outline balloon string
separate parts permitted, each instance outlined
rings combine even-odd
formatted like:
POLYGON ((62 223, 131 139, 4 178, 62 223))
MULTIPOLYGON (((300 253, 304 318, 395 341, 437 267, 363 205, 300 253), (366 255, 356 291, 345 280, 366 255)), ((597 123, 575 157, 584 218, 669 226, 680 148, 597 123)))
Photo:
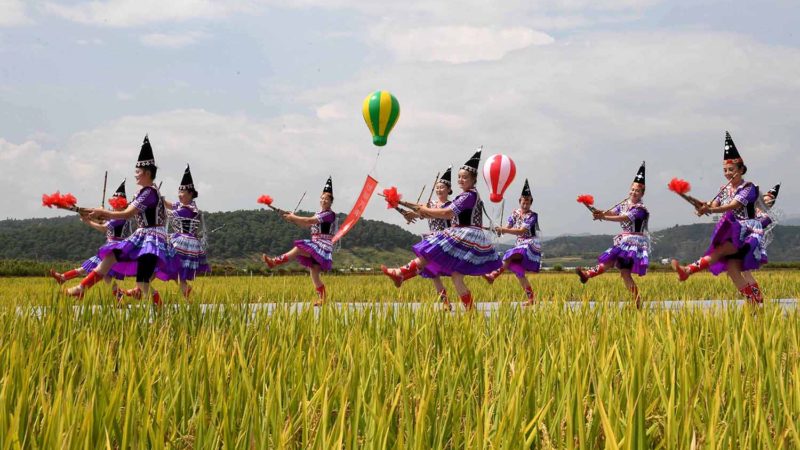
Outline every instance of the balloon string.
POLYGON ((376 179, 378 178, 376 173, 375 173, 377 166, 378 161, 381 153, 382 148, 379 147, 372 167, 368 173, 371 176, 376 179))

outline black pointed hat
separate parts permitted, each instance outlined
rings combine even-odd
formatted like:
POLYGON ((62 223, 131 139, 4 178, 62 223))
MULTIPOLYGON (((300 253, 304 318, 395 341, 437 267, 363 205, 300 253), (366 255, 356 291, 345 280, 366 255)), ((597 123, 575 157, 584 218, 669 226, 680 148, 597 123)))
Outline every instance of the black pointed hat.
POLYGON ((445 184, 448 188, 449 194, 452 194, 452 178, 451 174, 452 170, 452 166, 448 166, 448 167, 445 172, 441 175, 437 181, 437 183, 441 183, 445 184))
POLYGON ((770 195, 774 198, 772 199, 777 199, 781 184, 779 183, 778 183, 766 193, 770 195))
POLYGON ((724 159, 725 163, 743 163, 743 159, 742 159, 734 142, 731 137, 730 133, 727 130, 725 134, 724 155, 724 159))
POLYGON ((529 184, 528 180, 526 177, 525 182, 522 191, 521 196, 524 197, 532 197, 532 195, 529 184))
POLYGON ((149 141, 148 135, 146 135, 143 142, 138 158, 136 165, 137 168, 146 167, 155 167, 155 162, 152 148, 149 141))
POLYGON ((643 161, 632 183, 636 183, 640 184, 645 185, 645 162, 643 161))
POLYGON ((189 164, 187 162, 187 166, 183 174, 181 182, 179 187, 179 191, 180 190, 196 191, 194 186, 189 164))
POLYGON ((125 185, 126 180, 124 178, 123 180, 117 189, 112 196, 113 197, 117 197, 126 198, 126 194, 125 185))
POLYGON ((323 193, 330 193, 332 196, 333 194, 332 179, 331 175, 327 180, 323 189, 323 193))
POLYGON ((460 169, 468 171, 477 174, 478 172, 478 168, 480 163, 482 148, 481 146, 474 154, 460 169))
POLYGON ((451 177, 452 166, 448 166, 448 167, 444 173, 440 177, 438 181, 447 185, 448 186, 452 186, 452 175, 451 177))

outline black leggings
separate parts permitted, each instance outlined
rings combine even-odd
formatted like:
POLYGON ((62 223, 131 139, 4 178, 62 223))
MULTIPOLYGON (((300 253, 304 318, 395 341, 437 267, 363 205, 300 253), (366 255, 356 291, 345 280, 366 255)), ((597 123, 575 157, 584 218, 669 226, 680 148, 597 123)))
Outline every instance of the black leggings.
MULTIPOLYGON (((136 282, 149 283, 151 280, 155 271, 158 261, 158 256, 151 254, 147 254, 137 258, 137 265, 136 282)), ((114 254, 118 260, 121 252, 118 250, 114 250, 114 254)))

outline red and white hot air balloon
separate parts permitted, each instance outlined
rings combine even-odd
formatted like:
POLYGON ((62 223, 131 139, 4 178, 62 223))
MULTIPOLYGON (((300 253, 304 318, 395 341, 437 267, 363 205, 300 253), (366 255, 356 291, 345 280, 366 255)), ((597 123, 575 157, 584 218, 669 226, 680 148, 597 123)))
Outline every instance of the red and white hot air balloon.
POLYGON ((496 204, 501 201, 506 190, 513 181, 516 173, 516 169, 515 164, 512 159, 505 155, 499 154, 494 154, 487 159, 483 167, 483 176, 488 188, 490 192, 490 200, 496 204))

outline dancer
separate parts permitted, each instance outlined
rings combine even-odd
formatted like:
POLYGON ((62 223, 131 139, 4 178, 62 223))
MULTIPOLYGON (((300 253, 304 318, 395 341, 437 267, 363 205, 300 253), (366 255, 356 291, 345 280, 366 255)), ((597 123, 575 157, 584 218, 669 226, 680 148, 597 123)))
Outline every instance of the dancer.
POLYGON ((506 270, 511 270, 516 276, 527 297, 525 306, 533 305, 535 301, 535 296, 530 283, 526 277, 526 272, 539 273, 541 263, 541 244, 537 235, 538 227, 538 214, 531 210, 532 202, 532 196, 528 180, 526 179, 519 201, 520 208, 513 211, 509 217, 506 227, 499 226, 494 229, 498 235, 509 234, 518 236, 514 247, 505 252, 502 267, 484 276, 491 285, 496 278, 506 270))
POLYGON ((188 299, 192 289, 188 282, 194 280, 197 273, 210 273, 211 269, 207 261, 207 254, 204 239, 204 226, 202 212, 197 208, 195 200, 198 196, 198 192, 195 188, 189 165, 187 163, 178 191, 178 202, 173 203, 165 199, 164 203, 167 208, 173 232, 170 237, 170 242, 175 250, 176 256, 180 262, 180 268, 178 272, 178 279, 184 299, 188 299))
POLYGON ((157 173, 157 169, 149 139, 145 136, 135 168, 136 183, 141 187, 134 199, 123 211, 111 211, 101 208, 89 208, 88 218, 102 220, 136 218, 138 227, 127 239, 107 243, 97 253, 102 262, 83 279, 79 285, 67 290, 68 295, 80 297, 112 269, 126 276, 136 276, 136 286, 133 296, 148 298, 152 293, 152 302, 157 305, 161 304, 160 294, 149 286, 154 275, 165 281, 177 276, 176 261, 173 248, 167 243, 166 224, 166 212, 162 198, 154 182, 157 173))
MULTIPOLYGON (((434 201, 428 201, 426 206, 432 208, 447 208, 451 203, 448 198, 452 193, 451 172, 451 167, 448 167, 442 176, 436 182, 434 189, 437 199, 434 201)), ((425 278, 431 279, 444 309, 450 311, 452 307, 448 299, 448 295, 440 276, 431 274, 429 271, 423 269, 419 275, 425 278)), ((423 240, 430 236, 439 233, 452 226, 452 221, 449 219, 437 218, 428 218, 429 232, 423 236, 423 240)), ((407 211, 403 214, 407 221, 422 217, 418 212, 411 211, 407 211)))
POLYGON ((710 204, 706 203, 699 204, 695 209, 698 216, 710 213, 723 213, 712 234, 710 247, 699 260, 687 266, 681 266, 678 260, 672 259, 672 266, 677 273, 680 281, 684 281, 693 274, 706 269, 717 275, 725 271, 735 286, 747 299, 749 304, 757 305, 763 303, 763 298, 758 282, 748 282, 743 275, 744 271, 756 270, 768 260, 763 248, 763 230, 762 223, 756 216, 757 204, 760 199, 758 186, 742 179, 748 170, 729 133, 726 132, 724 151, 723 172, 728 182, 721 190, 719 195, 710 204))
POLYGON ((483 203, 475 187, 481 154, 479 149, 458 171, 458 184, 462 191, 449 205, 443 208, 435 208, 419 205, 415 208, 421 217, 452 220, 455 224, 439 233, 428 236, 413 246, 416 258, 403 267, 390 269, 385 266, 381 266, 383 273, 393 280, 396 286, 400 287, 403 282, 417 275, 424 269, 432 276, 451 276, 461 300, 467 310, 474 309, 474 301, 471 293, 464 282, 464 276, 481 276, 500 268, 502 263, 491 242, 484 233, 482 226, 483 203))
MULTIPOLYGON (((775 220, 771 212, 778 195, 780 188, 780 184, 777 184, 762 197, 766 209, 757 208, 756 215, 762 227, 764 236, 762 240, 762 250, 766 256, 766 249, 771 241, 772 237, 772 231, 775 226, 775 220)), ((757 286, 757 282, 754 277, 751 270, 747 270, 742 272, 743 277, 748 285, 756 286, 753 290, 754 299, 756 303, 763 303, 763 294, 757 286)))
POLYGON ((588 269, 580 267, 575 270, 584 285, 589 279, 602 274, 610 267, 619 268, 621 277, 627 289, 632 293, 635 306, 640 309, 642 305, 638 287, 632 277, 632 272, 642 277, 646 274, 649 262, 650 238, 648 230, 649 212, 642 202, 645 191, 645 164, 643 161, 630 187, 627 199, 610 210, 593 210, 593 220, 606 220, 620 223, 623 232, 615 236, 613 246, 598 257, 598 263, 595 267, 588 269))
POLYGON ((263 262, 270 268, 295 260, 308 269, 318 297, 313 306, 323 305, 327 298, 325 286, 320 277, 320 273, 330 271, 332 267, 332 254, 333 246, 332 239, 337 229, 337 221, 336 214, 330 209, 334 200, 331 176, 329 177, 320 196, 320 211, 310 217, 297 216, 293 211, 283 214, 283 219, 303 228, 311 228, 311 239, 296 240, 291 250, 277 257, 270 257, 265 254, 261 255, 263 262))
MULTIPOLYGON (((122 240, 130 234, 130 227, 127 220, 123 219, 116 219, 99 222, 92 221, 83 215, 78 216, 82 222, 95 229, 106 234, 106 243, 114 242, 122 240)), ((88 259, 79 267, 68 271, 62 274, 50 268, 50 275, 60 284, 79 276, 83 276, 92 271, 100 264, 101 260, 95 255, 88 259)), ((125 180, 123 180, 116 191, 109 200, 109 205, 116 211, 123 211, 127 206, 127 199, 125 189, 125 180)), ((118 301, 122 299, 123 294, 122 290, 118 288, 117 280, 123 280, 125 276, 111 269, 104 278, 104 282, 112 284, 112 291, 115 297, 118 301)))

